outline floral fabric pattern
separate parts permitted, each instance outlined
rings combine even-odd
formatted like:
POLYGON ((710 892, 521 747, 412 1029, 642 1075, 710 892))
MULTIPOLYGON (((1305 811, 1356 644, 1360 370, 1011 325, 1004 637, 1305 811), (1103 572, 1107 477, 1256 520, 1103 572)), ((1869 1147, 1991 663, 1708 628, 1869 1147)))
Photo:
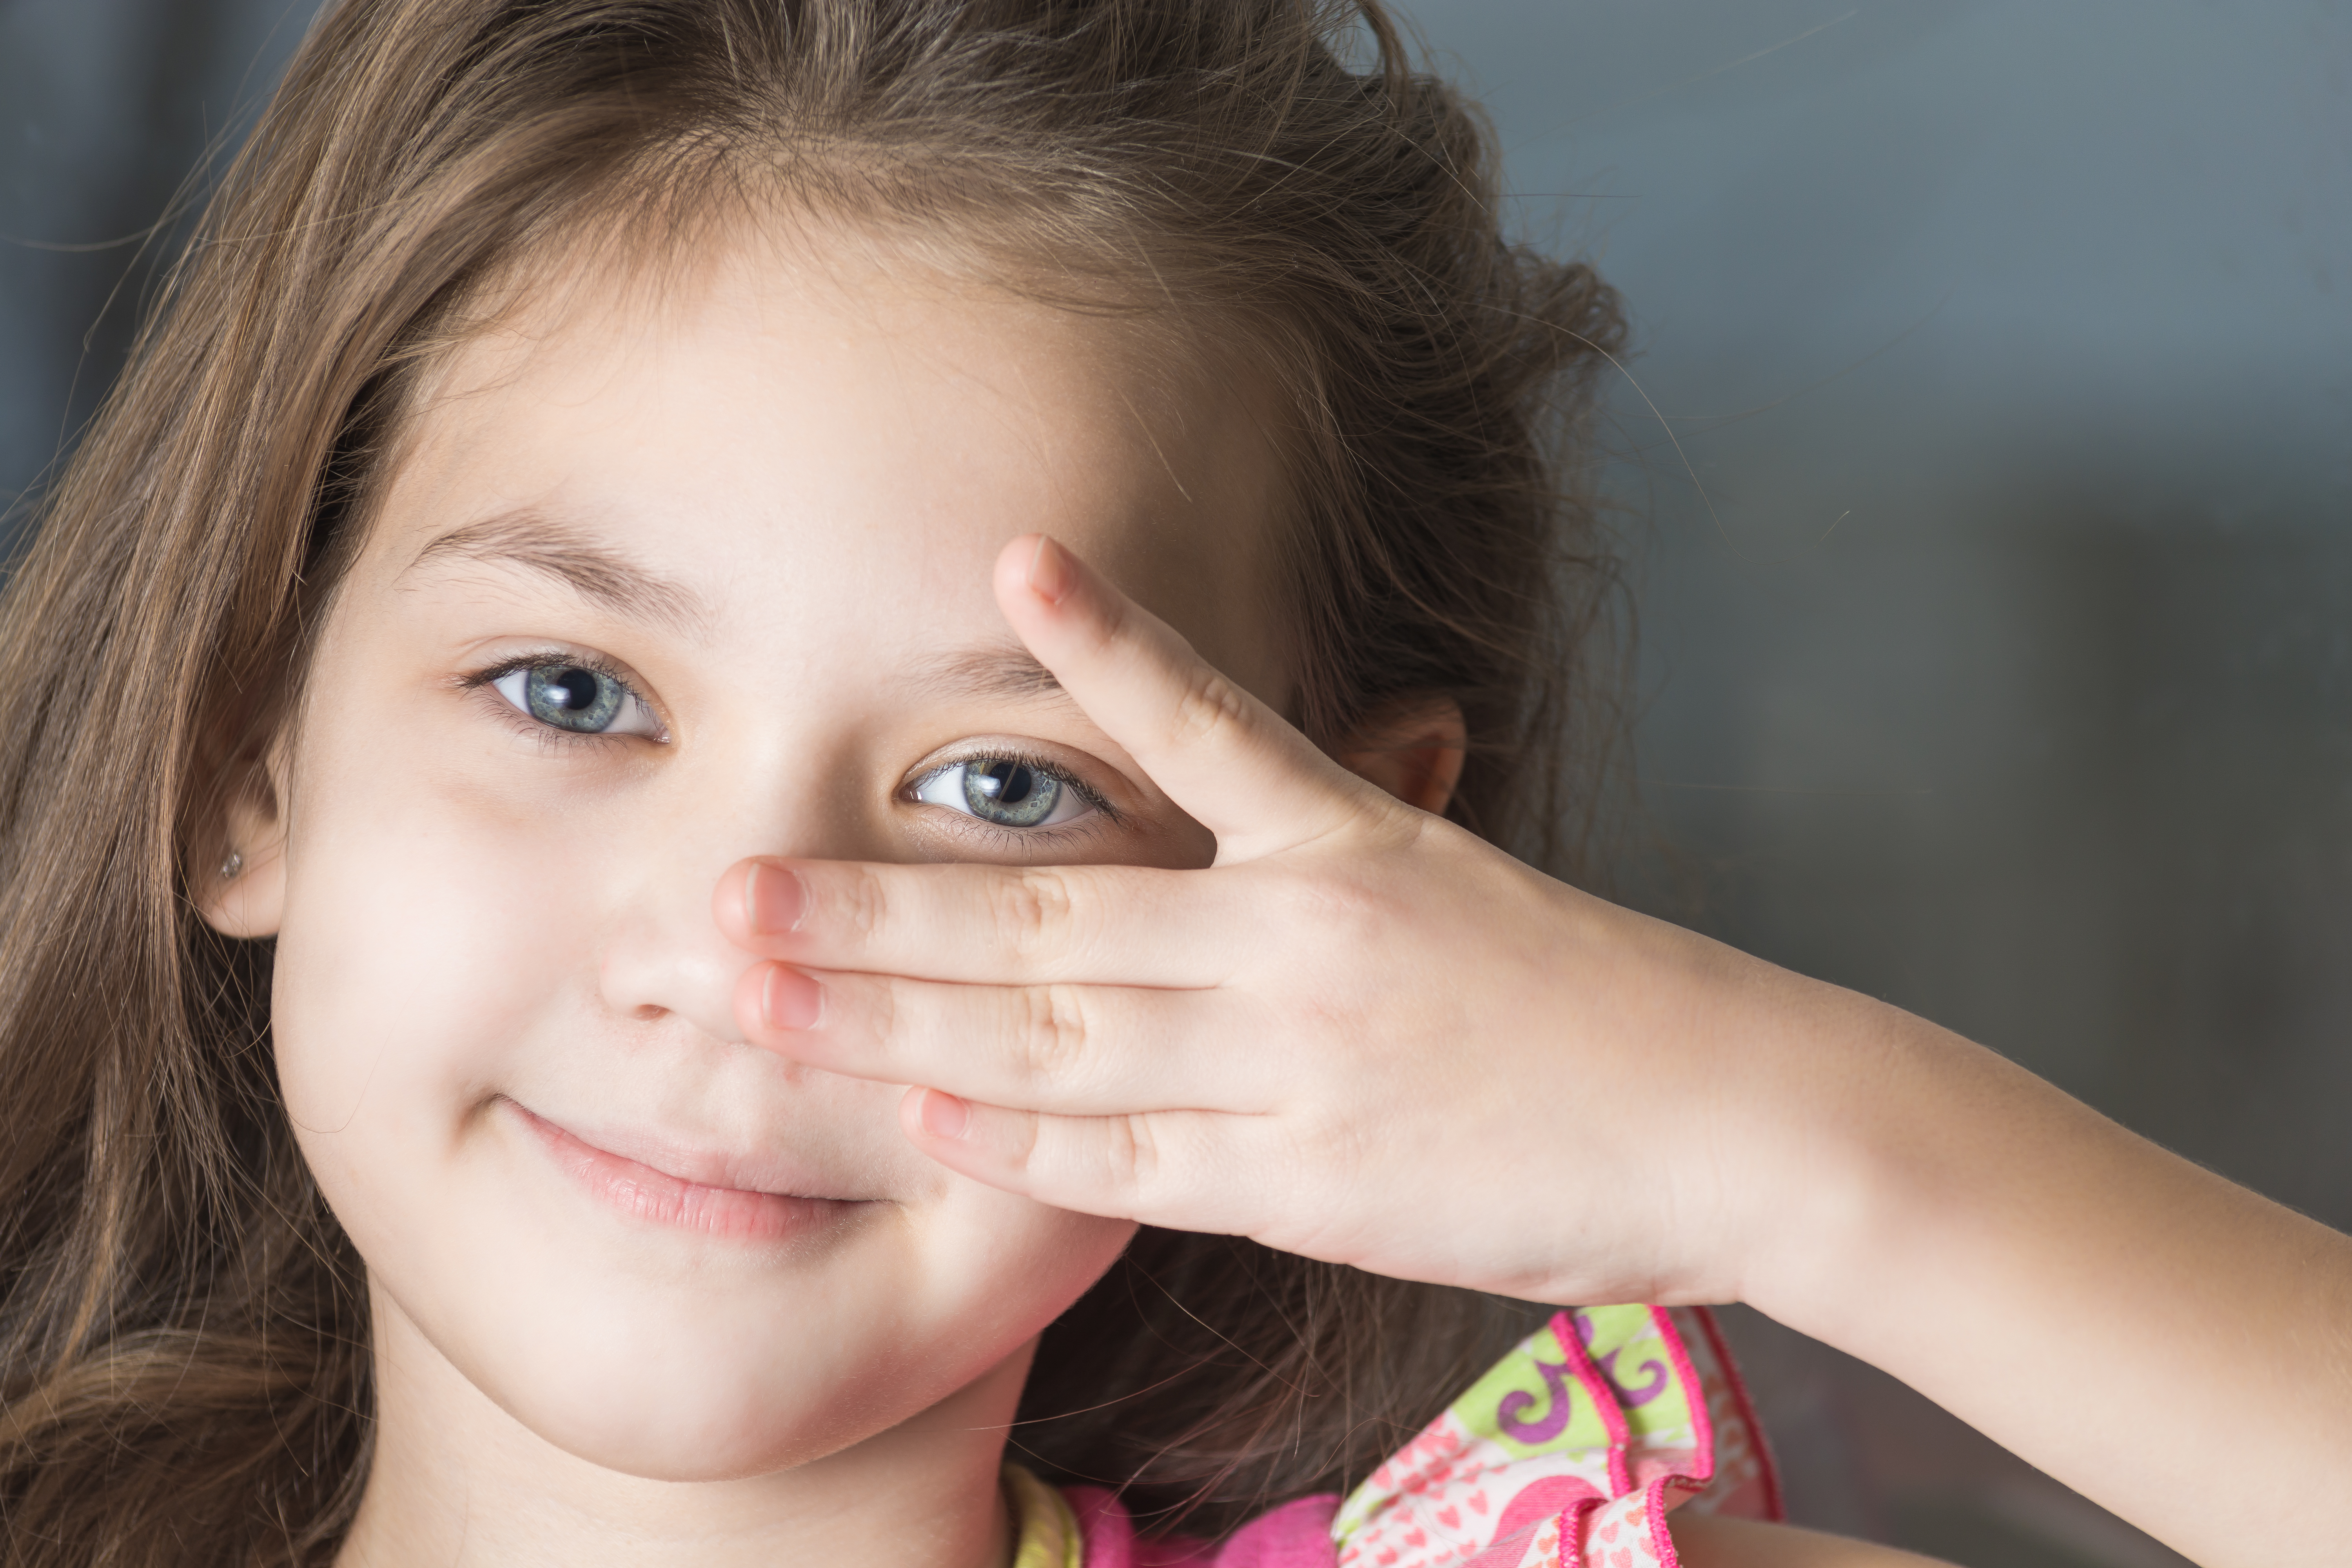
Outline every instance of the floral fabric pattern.
POLYGON ((1339 1568, 1659 1568, 1676 1563, 1664 1521, 1677 1506, 1767 1519, 1780 1516, 1773 1478, 1755 1423, 1710 1318, 1701 1310, 1622 1305, 1565 1310, 1502 1361, 1342 1503, 1332 1523, 1339 1568))
POLYGON ((1035 1495, 1064 1500, 1024 1474, 1010 1488, 1023 1521, 1017 1567, 1088 1568, 1680 1568, 1665 1520, 1675 1509, 1767 1520, 1781 1518, 1776 1480, 1761 1433, 1711 1316, 1703 1309, 1623 1305, 1566 1310, 1515 1349, 1344 1500, 1327 1496, 1297 1500, 1257 1519, 1222 1543, 1139 1538, 1117 1498, 1097 1488, 1070 1488, 1066 1509, 1047 1510, 1035 1495))

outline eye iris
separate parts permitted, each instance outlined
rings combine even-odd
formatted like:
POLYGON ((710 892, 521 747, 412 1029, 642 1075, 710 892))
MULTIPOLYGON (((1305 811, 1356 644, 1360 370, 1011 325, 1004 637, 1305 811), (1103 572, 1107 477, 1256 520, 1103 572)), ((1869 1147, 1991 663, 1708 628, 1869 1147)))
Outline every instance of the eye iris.
POLYGON ((535 666, 528 673, 525 696, 531 717, 556 727, 581 732, 598 732, 609 727, 617 715, 625 694, 617 682, 580 666, 535 666))
POLYGON ((1056 805, 1062 787, 1059 781, 1014 760, 966 763, 963 769, 963 791, 966 803, 975 815, 991 822, 1017 826, 1034 826, 1049 816, 1056 805))

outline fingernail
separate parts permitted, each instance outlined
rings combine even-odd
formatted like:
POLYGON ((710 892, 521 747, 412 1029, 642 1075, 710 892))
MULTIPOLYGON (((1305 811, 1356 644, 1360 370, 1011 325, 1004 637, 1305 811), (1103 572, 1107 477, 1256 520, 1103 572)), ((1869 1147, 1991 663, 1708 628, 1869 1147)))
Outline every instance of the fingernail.
POLYGON ((1032 590, 1051 604, 1058 605, 1077 584, 1074 563, 1066 552, 1049 538, 1041 535, 1028 574, 1028 584, 1032 590))
POLYGON ((778 1030, 804 1030, 814 1026, 821 1012, 822 988, 808 975, 782 964, 770 965, 763 981, 761 1002, 762 1021, 768 1028, 778 1030))
POLYGON ((920 1125, 927 1133, 943 1139, 957 1139, 962 1136, 970 1121, 969 1105, 956 1097, 935 1089, 928 1089, 919 1111, 920 1125))
POLYGON ((754 860, 747 871, 744 890, 745 915, 751 932, 755 935, 773 935, 790 932, 798 922, 805 906, 805 894, 798 876, 785 868, 754 860))

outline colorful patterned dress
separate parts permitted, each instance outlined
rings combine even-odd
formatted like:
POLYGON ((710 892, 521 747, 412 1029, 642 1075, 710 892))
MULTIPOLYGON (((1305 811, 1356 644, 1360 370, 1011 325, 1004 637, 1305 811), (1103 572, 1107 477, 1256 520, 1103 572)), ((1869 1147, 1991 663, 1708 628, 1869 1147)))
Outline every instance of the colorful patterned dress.
POLYGON ((1679 1568, 1665 1517, 1676 1509, 1763 1520, 1781 1518, 1776 1479, 1758 1423, 1712 1317, 1703 1309, 1623 1305, 1564 1310, 1509 1354, 1344 1500, 1329 1494, 1297 1500, 1255 1520, 1222 1542, 1138 1537, 1126 1510, 1109 1492, 1083 1486, 1058 1492, 1015 1466, 1006 1471, 1020 1532, 1013 1568, 1679 1568))

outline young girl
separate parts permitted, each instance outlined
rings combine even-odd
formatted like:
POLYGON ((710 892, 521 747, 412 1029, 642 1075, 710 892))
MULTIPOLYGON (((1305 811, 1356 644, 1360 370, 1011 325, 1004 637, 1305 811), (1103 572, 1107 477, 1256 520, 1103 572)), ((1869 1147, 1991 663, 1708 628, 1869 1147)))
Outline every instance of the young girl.
POLYGON ((1755 1425, 1702 1311, 1530 1302, 1746 1300, 1903 1374, 2059 1475, 2210 1563, 2323 1563, 2343 1536, 2346 1242, 2180 1165, 1961 1041, 1583 896, 1495 846, 1577 871, 1607 773, 1606 568, 1560 438, 1619 337, 1613 300, 1591 273, 1507 247, 1495 226, 1492 153, 1458 100, 1409 71, 1386 19, 1287 0, 348 0, 306 45, 7 589, 0 1031, 7 1082, 0 1520, 21 1563, 886 1563, 924 1567, 1874 1563, 1897 1555, 1780 1528, 1755 1425), (2261 1430, 2252 1464, 2213 1463, 2233 1420, 2261 1430))

